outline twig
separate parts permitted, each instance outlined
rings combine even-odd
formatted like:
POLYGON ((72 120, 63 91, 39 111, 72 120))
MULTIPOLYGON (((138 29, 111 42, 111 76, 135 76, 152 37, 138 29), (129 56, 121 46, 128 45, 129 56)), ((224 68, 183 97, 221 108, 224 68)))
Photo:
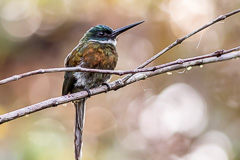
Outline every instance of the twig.
POLYGON ((138 70, 149 64, 160 56, 165 53, 172 48, 180 44, 185 40, 190 37, 204 29, 210 26, 231 16, 240 12, 240 9, 237 9, 237 10, 230 12, 224 15, 222 15, 217 18, 211 22, 205 25, 194 31, 183 37, 178 39, 167 47, 149 59, 139 66, 137 69, 133 70, 122 71, 118 70, 113 71, 111 70, 107 70, 91 69, 78 67, 58 68, 44 69, 40 69, 32 71, 17 75, 12 76, 8 78, 1 80, 0 81, 0 85, 5 84, 9 82, 18 80, 22 78, 38 74, 49 73, 57 72, 74 71, 88 72, 103 73, 114 74, 118 75, 131 74, 122 78, 123 83, 124 82, 134 74, 134 73, 145 72, 149 70, 138 70))
MULTIPOLYGON (((236 9, 238 10, 235 10, 224 15, 221 15, 211 22, 210 22, 207 24, 206 24, 194 31, 181 38, 178 39, 174 42, 162 50, 146 61, 138 67, 136 68, 138 69, 142 68, 146 66, 152 62, 163 54, 165 53, 172 48, 180 44, 185 40, 199 32, 208 27, 220 21, 224 20, 229 17, 240 12, 240 9, 236 9)), ((123 82, 130 78, 133 74, 129 74, 131 75, 128 75, 122 78, 122 80, 123 82)))
POLYGON ((194 31, 183 37, 178 39, 170 45, 158 53, 142 64, 137 68, 142 68, 154 61, 156 59, 163 54, 169 50, 177 45, 181 44, 183 41, 199 32, 208 27, 218 22, 226 19, 226 18, 231 16, 240 12, 240 9, 237 9, 237 10, 230 12, 224 15, 221 15, 211 22, 207 24, 206 24, 194 31))
MULTIPOLYGON (((168 65, 171 65, 177 62, 171 62, 165 64, 152 67, 144 68, 140 69, 128 70, 124 71, 118 70, 106 70, 94 69, 90 69, 78 67, 59 68, 41 69, 36 70, 13 76, 2 80, 0 80, 0 85, 13 81, 26 77, 38 74, 49 73, 59 72, 74 71, 88 72, 103 73, 120 75, 131 74, 136 73, 153 71, 160 68, 165 67, 168 65)), ((229 52, 228 51, 232 52, 233 50, 235 51, 240 50, 240 47, 237 47, 230 50, 226 50, 225 53, 225 54, 229 52)), ((199 58, 202 58, 202 56, 199 56, 199 58)), ((210 56, 212 55, 207 55, 210 56)), ((195 58, 197 58, 196 56, 195 58)))
MULTIPOLYGON (((105 73, 121 75, 126 74, 121 71, 105 70, 95 69, 91 69, 79 67, 69 67, 65 68, 56 68, 44 69, 40 69, 24 73, 17 75, 12 76, 8 78, 1 80, 0 81, 0 85, 5 84, 9 82, 14 81, 30 76, 40 74, 49 73, 60 72, 73 71, 88 72, 105 73)), ((132 73, 130 72, 132 71, 127 71, 127 75, 128 73, 128 72, 132 73)))
MULTIPOLYGON (((163 65, 157 66, 155 66, 159 68, 158 69, 154 68, 154 70, 149 72, 141 73, 136 74, 130 78, 124 83, 122 83, 121 79, 115 81, 109 84, 110 88, 110 90, 116 90, 135 82, 160 74, 173 71, 178 69, 185 68, 191 66, 201 65, 216 62, 227 60, 235 58, 240 57, 240 46, 235 48, 227 50, 220 50, 206 55, 185 59, 178 60, 163 65)), ((84 98, 88 96, 88 93, 85 91, 81 91, 83 92, 80 92, 64 96, 49 99, 45 101, 35 104, 26 107, 21 109, 17 110, 1 115, 0 116, 0 124, 10 121, 29 114, 48 108, 53 107, 79 99, 84 98)), ((104 85, 90 90, 92 94, 93 95, 94 95, 109 91, 107 87, 104 85)))

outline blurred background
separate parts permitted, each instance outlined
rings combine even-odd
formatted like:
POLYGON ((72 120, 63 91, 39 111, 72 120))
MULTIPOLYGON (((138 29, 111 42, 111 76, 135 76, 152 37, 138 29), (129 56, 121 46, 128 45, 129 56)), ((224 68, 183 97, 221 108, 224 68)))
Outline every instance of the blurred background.
MULTIPOLYGON (((91 97, 87 102, 86 122, 84 130, 84 139, 83 160, 160 160, 240 160, 240 113, 239 60, 230 60, 223 62, 196 67, 190 70, 184 69, 161 75, 135 83, 122 89, 91 97)), ((117 69, 126 70, 133 69, 180 37, 211 21, 220 15, 240 8, 240 0, 231 0, 202 0, 101 0, 0 0, 0 79, 41 68, 63 67, 63 62, 68 53, 77 45, 79 40, 89 28, 98 24, 108 25, 114 29, 133 23, 144 20, 144 23, 120 36, 117 47, 119 58, 117 69)), ((0 126, 0 160, 45 160, 49 159, 68 160, 74 160, 73 143, 74 109, 72 103, 44 110, 4 124, 0 126)), ((163 55, 149 66, 162 64, 181 58, 186 58, 206 54, 221 49, 228 49, 239 46, 240 24, 240 13, 199 33, 163 55)), ((50 98, 60 96, 63 78, 63 73, 53 73, 33 76, 0 86, 0 115, 50 98)), ((120 76, 113 76, 112 80, 118 79, 120 76)))

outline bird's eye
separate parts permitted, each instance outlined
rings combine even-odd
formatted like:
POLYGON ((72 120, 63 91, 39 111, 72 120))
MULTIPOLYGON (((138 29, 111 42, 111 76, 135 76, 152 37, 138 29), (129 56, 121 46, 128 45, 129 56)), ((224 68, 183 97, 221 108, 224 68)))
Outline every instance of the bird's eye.
POLYGON ((106 34, 103 32, 98 32, 98 36, 104 36, 106 34))

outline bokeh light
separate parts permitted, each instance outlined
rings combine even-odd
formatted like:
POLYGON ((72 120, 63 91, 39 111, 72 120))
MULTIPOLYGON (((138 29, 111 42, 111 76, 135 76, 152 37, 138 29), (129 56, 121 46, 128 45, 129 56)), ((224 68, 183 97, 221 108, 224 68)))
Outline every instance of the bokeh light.
POLYGON ((224 160, 228 160, 230 156, 231 158, 232 148, 231 143, 227 136, 220 132, 216 131, 210 131, 204 135, 195 143, 193 148, 191 152, 183 157, 185 158, 183 159, 190 160, 198 160, 202 159, 211 160, 215 159, 224 160))
POLYGON ((154 139, 169 139, 173 134, 178 133, 187 134, 187 136, 196 136, 201 133, 206 125, 208 117, 206 110, 206 106, 202 98, 194 89, 189 86, 185 84, 175 84, 171 86, 162 91, 162 92, 155 100, 151 100, 152 104, 142 112, 140 119, 140 128, 142 132, 147 138, 154 139))
POLYGON ((182 1, 175 0, 171 0, 169 4, 169 12, 171 19, 171 26, 173 31, 176 35, 178 37, 185 35, 185 34, 190 32, 206 23, 213 19, 213 12, 214 12, 213 8, 212 1, 208 0, 198 0, 194 1, 188 0, 180 0, 182 1), (184 13, 183 11, 184 8, 184 13))
POLYGON ((10 2, 5 4, 2 9, 1 13, 1 17, 2 25, 4 29, 10 37, 8 37, 16 40, 20 40, 25 39, 29 37, 37 31, 41 23, 41 14, 38 9, 36 5, 36 1, 34 0, 33 1, 29 0, 19 0, 21 1, 15 0, 11 0, 10 2))

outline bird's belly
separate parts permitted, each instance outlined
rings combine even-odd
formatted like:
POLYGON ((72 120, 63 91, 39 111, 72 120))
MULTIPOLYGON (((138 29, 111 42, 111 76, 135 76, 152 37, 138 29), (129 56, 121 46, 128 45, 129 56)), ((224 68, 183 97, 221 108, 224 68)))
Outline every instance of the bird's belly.
POLYGON ((78 72, 74 73, 74 76, 77 80, 74 85, 76 87, 81 90, 84 89, 88 89, 100 86, 101 85, 109 80, 111 76, 110 74, 93 73, 85 72, 78 72))

